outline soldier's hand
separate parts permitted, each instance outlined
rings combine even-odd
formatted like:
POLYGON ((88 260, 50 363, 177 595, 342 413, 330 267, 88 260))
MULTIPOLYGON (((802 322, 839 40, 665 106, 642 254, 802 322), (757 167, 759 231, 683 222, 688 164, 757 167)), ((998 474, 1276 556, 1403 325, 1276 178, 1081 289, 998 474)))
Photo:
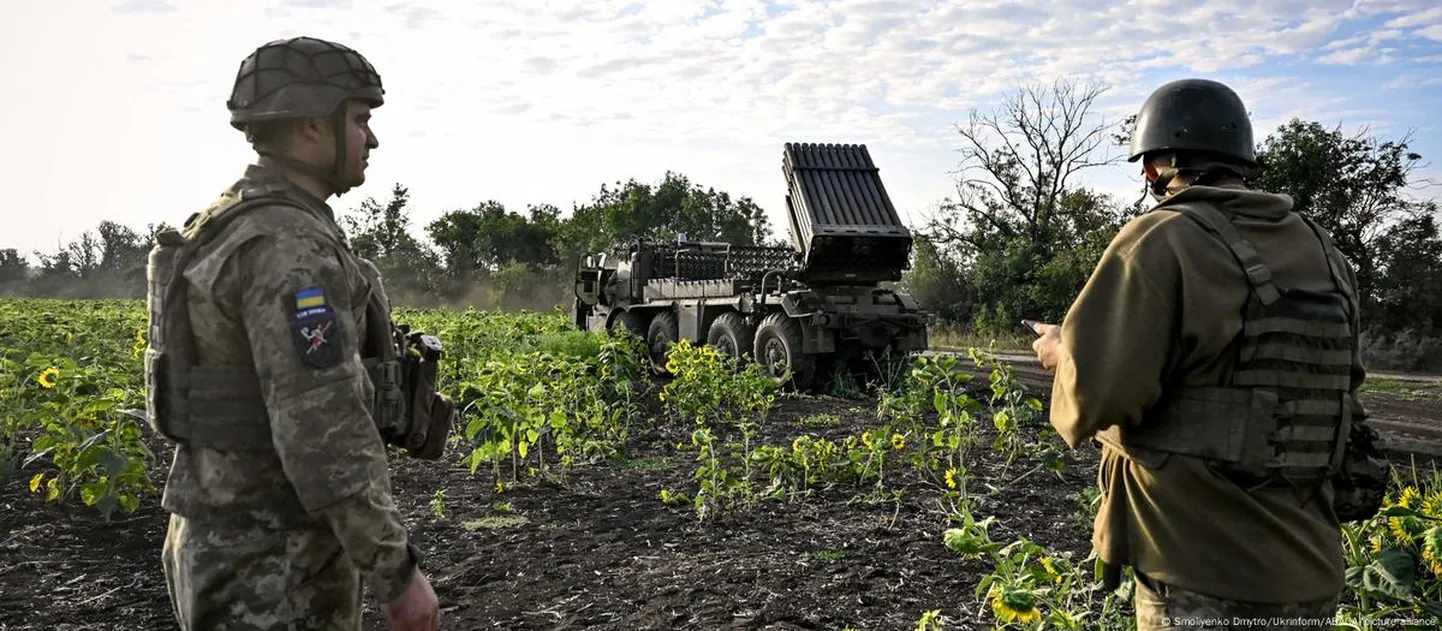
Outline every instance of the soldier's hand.
POLYGON ((439 631, 441 616, 437 597, 425 575, 417 568, 410 586, 405 593, 391 601, 381 605, 381 610, 387 621, 390 631, 439 631))
POLYGON ((1032 347, 1036 353, 1044 369, 1053 373, 1059 362, 1059 357, 1061 350, 1061 327, 1057 325, 1038 323, 1034 326, 1039 336, 1034 341, 1032 347))

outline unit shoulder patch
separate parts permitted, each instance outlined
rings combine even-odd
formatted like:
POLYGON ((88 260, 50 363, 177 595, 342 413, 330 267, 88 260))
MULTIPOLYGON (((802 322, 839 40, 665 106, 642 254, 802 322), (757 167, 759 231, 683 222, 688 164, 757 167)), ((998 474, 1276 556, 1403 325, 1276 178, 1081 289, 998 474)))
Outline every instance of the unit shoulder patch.
POLYGON ((335 313, 328 303, 322 287, 310 287, 296 292, 293 296, 294 309, 291 319, 291 330, 292 340, 302 362, 314 368, 327 368, 339 363, 343 351, 338 334, 338 320, 335 313))

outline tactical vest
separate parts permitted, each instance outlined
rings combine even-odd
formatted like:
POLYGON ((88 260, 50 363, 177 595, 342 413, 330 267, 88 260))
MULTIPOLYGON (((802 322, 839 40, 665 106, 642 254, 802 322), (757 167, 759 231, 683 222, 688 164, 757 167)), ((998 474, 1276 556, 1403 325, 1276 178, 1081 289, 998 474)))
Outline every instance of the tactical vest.
MULTIPOLYGON (((1289 484, 1295 488, 1319 488, 1322 482, 1351 472, 1346 463, 1371 456, 1349 452, 1353 437, 1370 430, 1364 425, 1354 428, 1354 412, 1362 409, 1351 393, 1352 350, 1356 342, 1352 325, 1358 313, 1356 296, 1343 271, 1342 262, 1325 231, 1303 217, 1323 246, 1335 290, 1321 293, 1276 286, 1269 267, 1226 216, 1208 204, 1174 206, 1221 240, 1244 270, 1250 289, 1244 310, 1238 361, 1227 386, 1169 388, 1141 425, 1119 432, 1125 449, 1144 456, 1148 450, 1203 458, 1217 471, 1249 489, 1289 484)), ((1368 511, 1373 498, 1339 497, 1334 506, 1344 522, 1368 511)), ((1371 434, 1367 439, 1360 449, 1371 449, 1371 434)))
MULTIPOLYGON (((240 191, 238 195, 190 218, 183 229, 161 231, 149 256, 150 269, 147 298, 150 322, 145 353, 146 410, 148 423, 157 434, 174 443, 232 451, 272 449, 269 416, 258 378, 253 366, 198 364, 188 305, 188 285, 183 275, 192 258, 236 219, 254 209, 279 204, 303 208, 280 187, 258 187, 240 191)), ((361 354, 363 364, 374 387, 373 418, 383 440, 423 459, 439 458, 454 415, 454 408, 446 398, 435 393, 439 342, 428 336, 412 342, 428 342, 430 353, 400 352, 398 343, 405 344, 404 334, 399 336, 377 291, 367 305, 367 325, 361 354)))

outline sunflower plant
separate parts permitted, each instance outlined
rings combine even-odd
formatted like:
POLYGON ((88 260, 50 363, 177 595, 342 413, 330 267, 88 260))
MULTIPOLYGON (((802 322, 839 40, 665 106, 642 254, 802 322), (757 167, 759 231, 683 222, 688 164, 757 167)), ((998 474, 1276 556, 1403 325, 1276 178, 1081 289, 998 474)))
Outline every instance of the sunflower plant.
POLYGON ((672 345, 667 356, 666 369, 673 377, 658 396, 668 414, 674 418, 713 428, 761 422, 774 405, 779 392, 777 386, 754 360, 727 355, 710 346, 692 344, 690 340, 684 339, 672 345))
POLYGON ((1339 628, 1367 629, 1367 621, 1384 617, 1442 617, 1442 475, 1434 466, 1425 476, 1418 476, 1416 466, 1410 468, 1412 474, 1405 479, 1394 466, 1390 488, 1377 515, 1368 520, 1343 525, 1344 553, 1347 561, 1346 580, 1354 602, 1344 603, 1339 609, 1339 628))
MULTIPOLYGON (((485 361, 471 360, 481 353, 470 350, 458 363, 449 390, 463 405, 461 411, 464 434, 473 447, 464 460, 474 473, 482 464, 491 464, 493 477, 501 482, 503 464, 509 463, 509 482, 515 483, 522 469, 544 477, 559 477, 576 464, 612 457, 624 449, 630 424, 642 414, 635 382, 640 380, 640 360, 645 354, 634 338, 610 337, 598 333, 542 331, 519 350, 492 349, 484 353, 485 361), (538 337, 544 344, 534 345, 538 337)), ((497 325, 501 331, 510 330, 505 320, 497 325)))
POLYGON ((3 468, 10 468, 28 440, 28 453, 18 468, 28 469, 27 489, 52 501, 78 499, 108 520, 115 511, 133 512, 139 508, 141 497, 155 489, 145 470, 153 455, 142 440, 143 376, 134 346, 143 344, 144 310, 114 301, 17 300, 0 303, 0 320, 10 325, 4 333, 7 342, 0 346, 0 361, 9 377, 0 382, 6 395, 0 405, 5 421, 0 430, 0 452, 8 452, 3 468))

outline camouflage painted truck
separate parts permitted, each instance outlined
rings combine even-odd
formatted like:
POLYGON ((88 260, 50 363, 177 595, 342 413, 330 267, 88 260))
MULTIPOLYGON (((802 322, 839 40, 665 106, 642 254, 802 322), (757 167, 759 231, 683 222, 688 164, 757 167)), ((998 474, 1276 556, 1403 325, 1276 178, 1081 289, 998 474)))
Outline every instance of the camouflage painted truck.
POLYGON ((643 238, 582 258, 576 274, 572 321, 581 330, 628 330, 647 339, 653 371, 663 374, 667 349, 679 339, 710 345, 730 354, 754 357, 776 381, 802 389, 813 387, 835 367, 865 374, 894 365, 893 360, 927 348, 927 328, 932 319, 910 295, 880 286, 899 279, 909 265, 913 241, 910 231, 901 222, 865 145, 785 143, 782 170, 789 189, 786 198, 792 247, 743 246, 725 243, 688 241, 682 234, 672 243, 643 238))

